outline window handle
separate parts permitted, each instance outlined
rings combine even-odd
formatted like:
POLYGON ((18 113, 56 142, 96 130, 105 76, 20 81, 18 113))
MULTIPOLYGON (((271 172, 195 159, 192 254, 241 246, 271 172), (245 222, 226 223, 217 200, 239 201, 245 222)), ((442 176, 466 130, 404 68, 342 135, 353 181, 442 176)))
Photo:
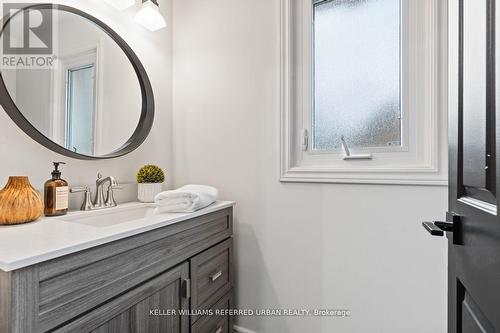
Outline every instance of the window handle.
POLYGON ((343 159, 346 160, 361 160, 372 159, 372 155, 370 154, 351 154, 350 150, 344 136, 341 136, 342 148, 343 146, 344 153, 345 155, 343 159))
POLYGON ((303 135, 302 150, 306 152, 308 150, 309 146, 309 139, 308 130, 304 128, 303 135))

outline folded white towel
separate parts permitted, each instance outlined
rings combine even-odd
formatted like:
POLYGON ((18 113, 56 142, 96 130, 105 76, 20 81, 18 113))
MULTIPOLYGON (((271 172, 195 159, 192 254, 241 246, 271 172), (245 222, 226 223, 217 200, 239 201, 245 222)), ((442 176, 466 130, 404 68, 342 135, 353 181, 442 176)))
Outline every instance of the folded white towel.
POLYGON ((214 187, 202 185, 187 185, 175 190, 167 191, 158 194, 155 198, 155 203, 157 206, 156 211, 157 213, 178 212, 193 212, 208 206, 218 199, 218 190, 214 187))

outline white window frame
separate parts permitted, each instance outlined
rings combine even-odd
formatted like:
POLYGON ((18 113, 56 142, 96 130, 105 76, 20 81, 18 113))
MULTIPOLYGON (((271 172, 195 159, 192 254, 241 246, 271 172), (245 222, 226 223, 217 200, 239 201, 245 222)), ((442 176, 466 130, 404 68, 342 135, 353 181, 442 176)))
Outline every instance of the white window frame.
MULTIPOLYGON (((281 0, 281 171, 280 180, 285 182, 364 183, 434 185, 447 185, 447 44, 447 1, 435 0, 401 0, 401 104, 403 117, 407 117, 403 123, 402 132, 402 147, 369 149, 373 157, 369 160, 344 160, 344 153, 340 151, 315 151, 311 149, 313 93, 313 49, 312 45, 313 31, 313 0, 281 0), (308 131, 309 140, 305 143, 304 130, 308 131)), ((366 153, 367 149, 351 149, 353 153, 366 153)))

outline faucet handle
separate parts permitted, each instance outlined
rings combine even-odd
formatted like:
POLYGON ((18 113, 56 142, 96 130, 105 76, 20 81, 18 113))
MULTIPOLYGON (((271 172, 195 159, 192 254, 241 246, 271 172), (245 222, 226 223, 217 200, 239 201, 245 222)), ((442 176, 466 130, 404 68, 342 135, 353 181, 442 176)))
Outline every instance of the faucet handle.
POLYGON ((78 187, 72 188, 70 189, 70 193, 77 193, 86 192, 90 192, 90 190, 88 186, 81 186, 83 187, 78 187))
POLYGON ((124 188, 123 186, 119 186, 116 182, 116 184, 113 184, 108 187, 107 198, 105 204, 105 206, 109 207, 113 207, 117 206, 117 203, 114 197, 114 190, 120 190, 124 188))
POLYGON ((91 201, 91 192, 89 187, 87 186, 82 186, 84 187, 72 188, 70 190, 71 193, 78 193, 83 192, 84 194, 84 199, 80 209, 83 211, 87 211, 92 210, 94 206, 93 205, 91 201))

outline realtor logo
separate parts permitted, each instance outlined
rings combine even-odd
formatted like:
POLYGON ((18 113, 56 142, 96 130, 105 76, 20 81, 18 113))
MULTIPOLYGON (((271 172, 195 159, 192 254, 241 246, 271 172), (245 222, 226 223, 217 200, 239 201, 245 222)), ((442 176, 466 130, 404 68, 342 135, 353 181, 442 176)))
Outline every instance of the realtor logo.
POLYGON ((52 10, 45 9, 44 5, 33 3, 3 3, 3 20, 4 27, 1 34, 2 41, 1 60, 0 68, 7 69, 47 69, 53 67, 56 59, 54 47, 54 33, 56 32, 53 26, 54 19, 52 10))
POLYGON ((29 3, 4 3, 3 6, 4 19, 9 19, 9 23, 6 25, 2 34, 3 40, 3 54, 6 55, 43 55, 52 54, 53 50, 53 19, 51 10, 43 10, 37 9, 35 4, 29 3))

